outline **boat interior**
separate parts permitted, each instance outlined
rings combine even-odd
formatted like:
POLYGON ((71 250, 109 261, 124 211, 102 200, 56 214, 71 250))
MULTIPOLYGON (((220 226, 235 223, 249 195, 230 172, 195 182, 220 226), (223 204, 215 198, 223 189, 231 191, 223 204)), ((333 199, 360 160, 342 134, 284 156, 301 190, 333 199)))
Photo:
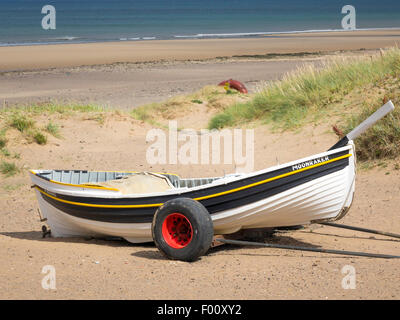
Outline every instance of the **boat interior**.
MULTIPOLYGON (((98 184, 114 180, 122 179, 129 176, 140 173, 141 172, 115 172, 95 171, 73 170, 44 170, 36 172, 37 175, 47 180, 68 184, 78 185, 93 184, 98 184)), ((174 188, 191 188, 208 184, 225 177, 203 178, 183 179, 178 176, 179 175, 163 173, 156 173, 167 178, 174 188)))

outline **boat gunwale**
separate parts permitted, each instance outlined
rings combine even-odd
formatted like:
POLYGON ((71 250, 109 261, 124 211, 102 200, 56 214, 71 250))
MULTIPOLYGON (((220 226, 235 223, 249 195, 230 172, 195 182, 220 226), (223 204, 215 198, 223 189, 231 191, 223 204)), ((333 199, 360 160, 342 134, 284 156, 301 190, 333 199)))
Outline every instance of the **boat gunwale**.
MULTIPOLYGON (((182 188, 175 188, 163 192, 151 193, 150 195, 155 197, 157 196, 168 195, 172 193, 177 195, 191 191, 195 191, 209 188, 210 187, 219 186, 233 182, 255 177, 267 173, 285 168, 290 166, 308 161, 314 158, 318 158, 347 150, 353 149, 354 145, 351 139, 346 146, 316 154, 282 164, 270 167, 257 171, 245 174, 241 174, 235 177, 228 175, 226 178, 222 177, 208 177, 208 179, 220 178, 214 182, 190 188, 186 187, 182 188)), ((106 191, 112 191, 113 193, 95 195, 96 197, 117 198, 121 198, 121 194, 120 190, 112 188, 92 186, 83 184, 79 185, 64 183, 47 179, 44 177, 40 176, 40 172, 47 171, 57 171, 55 170, 32 170, 31 168, 30 173, 34 176, 40 178, 47 182, 65 186, 83 189, 90 189, 106 191)), ((77 193, 81 193, 81 196, 85 197, 85 190, 58 190, 61 193, 69 194, 73 196, 77 196, 77 193)), ((123 196, 131 199, 137 198, 148 197, 150 193, 146 193, 142 194, 129 194, 123 196)), ((138 173, 138 171, 96 171, 100 172, 138 173)), ((164 174, 179 176, 180 175, 169 173, 159 173, 164 174)), ((93 172, 95 171, 81 170, 84 171, 93 172)), ((71 171, 81 171, 79 170, 68 170, 71 171)))
MULTIPOLYGON (((347 154, 322 162, 302 168, 288 172, 283 174, 274 176, 260 181, 252 183, 239 187, 208 195, 203 196, 192 199, 199 201, 217 197, 229 194, 254 187, 270 182, 290 176, 322 166, 331 163, 344 159, 350 158, 354 154, 348 153, 347 154)), ((99 208, 140 208, 159 207, 163 205, 163 203, 146 204, 124 205, 121 204, 119 205, 94 204, 90 203, 78 202, 61 199, 49 194, 41 187, 35 186, 38 191, 47 196, 57 201, 65 203, 79 206, 99 208)), ((159 195, 151 194, 145 194, 147 198, 155 198, 159 195)), ((185 188, 185 191, 189 192, 193 191, 194 188, 185 188)), ((176 194, 180 195, 181 193, 176 194)))

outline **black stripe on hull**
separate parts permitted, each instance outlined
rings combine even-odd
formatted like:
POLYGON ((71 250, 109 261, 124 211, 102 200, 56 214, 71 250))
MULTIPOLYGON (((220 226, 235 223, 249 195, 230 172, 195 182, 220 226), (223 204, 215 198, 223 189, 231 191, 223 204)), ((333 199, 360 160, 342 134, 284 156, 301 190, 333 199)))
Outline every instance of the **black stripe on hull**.
MULTIPOLYGON (((349 163, 349 159, 345 158, 272 181, 235 192, 206 199, 200 201, 207 209, 211 215, 212 214, 231 209, 267 198, 310 181, 338 171, 344 169, 349 163)), ((132 205, 162 203, 175 198, 180 197, 197 198, 238 188, 289 172, 292 167, 287 167, 282 169, 267 173, 254 177, 237 181, 224 185, 185 193, 181 195, 176 194, 172 195, 157 197, 112 199, 73 197, 64 195, 56 194, 55 197, 67 201, 99 205, 132 205)), ((53 206, 64 212, 76 217, 104 222, 121 223, 142 223, 151 222, 157 207, 128 208, 117 208, 89 207, 71 204, 58 201, 42 193, 43 199, 53 206)), ((348 154, 348 151, 346 151, 329 156, 333 159, 348 154)))

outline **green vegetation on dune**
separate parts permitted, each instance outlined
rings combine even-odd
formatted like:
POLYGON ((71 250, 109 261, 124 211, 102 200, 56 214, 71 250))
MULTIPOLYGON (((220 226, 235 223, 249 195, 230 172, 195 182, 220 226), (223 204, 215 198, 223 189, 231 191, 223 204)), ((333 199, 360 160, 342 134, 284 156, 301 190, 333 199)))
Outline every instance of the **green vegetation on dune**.
POLYGON ((15 111, 8 111, 8 113, 3 111, 6 115, 6 126, 2 129, 0 137, 0 146, 2 150, 3 155, 8 156, 12 155, 5 149, 5 145, 7 141, 5 137, 8 128, 12 128, 16 129, 29 141, 34 141, 39 144, 43 145, 47 143, 47 138, 40 130, 36 128, 36 123, 29 114, 23 113, 19 110, 15 111))
MULTIPOLYGON (((328 59, 321 67, 305 66, 287 75, 281 80, 268 83, 261 92, 251 95, 245 95, 221 86, 207 86, 192 94, 173 97, 164 102, 148 104, 125 112, 106 108, 90 104, 66 104, 51 102, 0 109, 0 157, 19 159, 20 156, 9 151, 20 136, 24 143, 46 144, 50 135, 61 139, 60 128, 53 120, 58 117, 63 119, 79 114, 78 119, 96 121, 101 125, 105 123, 108 114, 129 116, 157 127, 166 127, 166 120, 179 119, 193 113, 209 113, 216 114, 209 120, 208 129, 221 129, 228 126, 242 125, 249 122, 268 123, 279 129, 295 129, 323 117, 329 121, 335 121, 343 132, 347 133, 371 114, 388 99, 392 100, 397 108, 390 114, 356 140, 357 154, 359 160, 380 160, 400 157, 400 49, 392 48, 373 56, 328 59)), ((13 175, 20 170, 12 163, 2 161, 0 165, 0 172, 6 175, 13 175)))
POLYGON ((7 148, 3 147, 4 148, 0 148, 0 150, 1 154, 5 156, 6 157, 10 157, 11 155, 11 154, 7 148))
POLYGON ((20 171, 18 167, 13 163, 8 162, 6 161, 2 161, 0 164, 0 172, 7 177, 13 176, 14 175, 20 171))
POLYGON ((75 112, 79 113, 98 112, 102 112, 106 110, 104 107, 98 105, 92 104, 65 103, 61 103, 52 101, 54 102, 37 103, 33 104, 19 105, 14 107, 10 107, 4 108, 0 110, 0 114, 9 114, 22 113, 31 115, 50 114, 56 113, 63 114, 70 114, 75 112))
POLYGON ((4 130, 4 129, 0 131, 0 149, 6 148, 5 147, 7 143, 7 140, 5 136, 6 130, 4 130))
MULTIPOLYGON (((392 94, 390 98, 396 106, 395 110, 388 115, 360 136, 355 140, 356 146, 356 150, 358 159, 363 161, 368 160, 389 159, 393 159, 400 156, 400 91, 399 89, 397 97, 392 94)), ((344 124, 343 132, 349 132, 353 129, 375 111, 382 106, 382 101, 380 99, 371 105, 364 104, 359 113, 347 119, 345 126, 344 124)))
POLYGON ((400 51, 397 47, 375 56, 329 60, 322 68, 306 66, 287 75, 280 81, 270 83, 249 101, 229 106, 210 120, 209 129, 218 129, 228 126, 233 126, 244 121, 260 120, 264 122, 271 122, 283 129, 289 129, 298 127, 304 124, 309 115, 326 111, 332 104, 343 102, 346 95, 356 88, 375 83, 388 76, 397 77, 400 73, 400 51))
POLYGON ((34 121, 31 119, 29 119, 24 115, 18 112, 11 115, 10 120, 10 126, 16 129, 21 132, 24 132, 34 127, 34 121))
POLYGON ((21 105, 0 109, 0 119, 4 118, 3 127, 0 133, 0 149, 4 148, 7 142, 5 135, 6 131, 10 128, 16 129, 30 142, 35 142, 41 145, 47 144, 47 137, 45 131, 57 138, 61 138, 59 126, 50 121, 43 129, 37 128, 36 122, 33 118, 44 114, 48 115, 55 114, 70 115, 77 113, 89 114, 92 116, 88 119, 96 120, 100 123, 104 122, 104 117, 102 113, 107 109, 100 106, 91 104, 76 104, 72 103, 68 104, 64 104, 56 102, 47 102, 28 105, 21 105))
POLYGON ((46 135, 45 135, 42 133, 38 131, 33 134, 33 138, 36 142, 37 143, 40 145, 45 145, 47 143, 47 139, 46 135))
POLYGON ((182 115, 192 112, 197 107, 203 106, 209 109, 222 110, 235 103, 242 101, 247 101, 250 97, 231 90, 226 90, 221 86, 213 86, 209 85, 199 90, 192 94, 173 97, 164 102, 148 104, 134 109, 131 112, 132 117, 138 120, 146 122, 156 126, 163 127, 159 122, 161 120, 175 119, 182 115))
POLYGON ((7 140, 6 141, 5 137, 0 137, 0 149, 2 149, 6 146, 7 140))
POLYGON ((60 130, 60 129, 58 125, 50 121, 47 125, 46 124, 45 130, 52 135, 57 138, 59 138, 61 137, 59 132, 60 130))
POLYGON ((327 62, 323 68, 304 67, 288 75, 282 80, 270 84, 262 91, 254 95, 250 101, 229 106, 220 113, 211 118, 209 122, 209 129, 218 129, 257 120, 266 123, 270 123, 274 126, 281 129, 294 129, 312 121, 322 115, 329 119, 331 115, 339 116, 342 129, 345 133, 349 132, 375 111, 389 99, 396 105, 395 110, 362 135, 355 140, 358 160, 393 159, 400 156, 400 49, 392 48, 375 56, 361 57, 349 59, 337 59, 327 62))
MULTIPOLYGON (((28 105, 21 105, 0 109, 0 157, 11 159, 21 159, 20 153, 10 152, 7 147, 8 145, 7 132, 11 129, 16 129, 20 137, 24 138, 22 141, 44 145, 48 143, 48 133, 57 138, 61 138, 60 132, 60 128, 57 124, 50 121, 45 125, 39 125, 41 120, 37 118, 43 115, 60 114, 64 117, 77 113, 82 113, 94 120, 99 121, 104 121, 103 116, 104 108, 99 106, 89 104, 85 105, 81 104, 64 104, 53 102, 28 105)), ((6 177, 10 177, 15 175, 21 171, 15 163, 4 160, 0 160, 0 173, 6 177)), ((14 145, 18 138, 12 138, 14 145)))

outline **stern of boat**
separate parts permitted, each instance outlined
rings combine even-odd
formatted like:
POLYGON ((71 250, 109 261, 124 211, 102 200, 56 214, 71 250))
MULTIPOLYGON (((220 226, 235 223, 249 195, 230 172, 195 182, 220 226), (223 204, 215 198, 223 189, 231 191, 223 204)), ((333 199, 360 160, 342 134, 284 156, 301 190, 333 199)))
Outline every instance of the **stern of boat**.
MULTIPOLYGON (((346 146, 296 161, 294 167, 299 168, 298 164, 313 162, 316 158, 329 159, 323 165, 327 166, 323 172, 306 179, 300 184, 260 200, 231 210, 223 211, 213 215, 214 227, 217 234, 228 234, 237 232, 244 229, 285 227, 338 220, 344 217, 350 209, 354 197, 355 185, 355 175, 356 161, 354 144, 351 140, 346 146)), ((298 171, 304 170, 308 171, 307 167, 298 171)))
MULTIPOLYGON (((98 187, 91 185, 80 185, 57 181, 47 178, 43 178, 43 173, 49 173, 53 170, 30 170, 30 176, 36 195, 42 219, 50 228, 52 237, 76 237, 95 238, 116 237, 123 238, 132 243, 140 243, 152 241, 151 230, 151 223, 120 223, 106 222, 94 219, 94 220, 83 218, 69 214, 54 205, 57 201, 70 202, 58 199, 60 195, 72 197, 78 196, 95 197, 103 199, 120 193, 117 189, 98 187)), ((57 173, 61 175, 62 170, 57 173)))
POLYGON ((351 155, 349 159, 349 165, 347 169, 347 178, 345 183, 348 187, 347 195, 344 202, 343 206, 336 217, 319 220, 315 220, 310 223, 316 223, 337 221, 345 217, 349 211, 353 202, 355 191, 355 187, 356 165, 356 153, 354 141, 350 140, 347 144, 351 147, 350 151, 351 155))

